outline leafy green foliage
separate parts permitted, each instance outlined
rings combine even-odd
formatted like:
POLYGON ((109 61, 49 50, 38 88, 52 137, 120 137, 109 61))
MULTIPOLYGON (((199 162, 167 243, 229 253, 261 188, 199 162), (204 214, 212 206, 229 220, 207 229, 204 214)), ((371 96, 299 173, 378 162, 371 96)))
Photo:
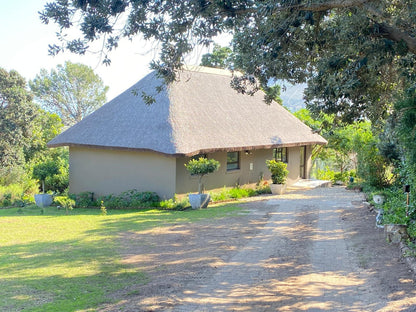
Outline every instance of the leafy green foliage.
POLYGON ((247 187, 240 187, 228 188, 224 187, 221 191, 217 192, 209 192, 210 196, 213 202, 219 202, 232 200, 249 197, 257 196, 263 194, 271 194, 270 188, 266 181, 263 181, 257 185, 255 189, 247 187))
POLYGON ((185 166, 188 171, 191 175, 198 175, 199 177, 199 193, 202 193, 202 177, 217 170, 220 166, 220 164, 217 160, 213 159, 209 159, 201 157, 202 158, 196 159, 191 159, 185 166))
POLYGON ((213 159, 209 159, 201 157, 202 158, 196 159, 191 159, 185 166, 188 171, 191 175, 198 175, 202 176, 211 173, 219 169, 220 164, 217 160, 213 159))
MULTIPOLYGON (((168 82, 174 81, 176 71, 181 68, 185 57, 197 44, 208 45, 221 33, 233 33, 234 68, 245 73, 245 79, 237 87, 241 92, 249 93, 250 85, 258 82, 264 86, 270 81, 281 79, 296 83, 309 81, 306 96, 312 110, 316 113, 323 111, 349 121, 365 118, 375 121, 386 116, 391 108, 393 97, 401 92, 406 84, 414 79, 416 40, 414 36, 416 3, 412 1, 363 1, 359 0, 345 1, 274 0, 258 1, 164 1, 160 2, 127 0, 122 1, 56 1, 46 4, 40 15, 42 21, 47 24, 52 21, 60 26, 61 31, 58 35, 61 44, 49 46, 52 55, 64 50, 84 54, 93 41, 103 41, 103 63, 110 64, 109 53, 117 47, 123 37, 131 39, 142 36, 146 39, 153 39, 160 42, 161 50, 159 58, 150 65, 168 82), (80 38, 67 39, 66 32, 77 27, 81 32, 80 38)), ((222 63, 216 60, 210 60, 217 65, 222 63)), ((222 49, 215 52, 221 57, 222 49)))
POLYGON ((24 206, 33 202, 33 195, 37 190, 37 185, 33 184, 29 185, 21 184, 11 184, 7 186, 0 186, 0 207, 15 206, 24 206))
POLYGON ((67 196, 57 196, 54 198, 54 202, 56 202, 56 203, 64 208, 66 208, 65 209, 67 215, 69 211, 72 210, 75 205, 75 200, 74 200, 67 196))
POLYGON ((76 204, 75 206, 78 207, 85 208, 97 206, 98 204, 97 202, 93 200, 93 193, 91 192, 81 192, 83 193, 75 194, 70 194, 70 197, 75 200, 76 204))
POLYGON ((119 195, 113 195, 115 194, 105 196, 98 198, 98 202, 102 202, 108 208, 114 208, 118 209, 125 208, 135 208, 158 207, 160 199, 158 195, 154 192, 140 192, 136 190, 130 190, 125 192, 124 192, 119 195))
POLYGON ((107 215, 107 210, 105 206, 104 207, 104 203, 105 202, 101 201, 100 206, 101 215, 103 215, 103 216, 107 215))
POLYGON ((279 161, 273 160, 266 160, 266 164, 268 169, 270 170, 273 183, 274 184, 285 184, 288 175, 287 164, 279 161))
POLYGON ((227 47, 222 47, 216 44, 215 43, 213 49, 212 53, 209 53, 202 55, 201 61, 200 65, 202 66, 218 68, 228 69, 232 69, 233 67, 233 59, 232 52, 231 48, 227 47))
POLYGON ((31 102, 32 98, 31 94, 26 89, 26 81, 15 71, 8 72, 0 67, 0 184, 5 185, 20 182, 20 177, 24 174, 25 156, 25 148, 31 144, 31 135, 38 112, 38 107, 31 102))
POLYGON ((48 154, 33 167, 33 177, 39 180, 40 186, 44 186, 43 192, 49 191, 63 193, 68 187, 69 181, 69 177, 68 150, 62 148, 60 149, 56 149, 48 154))
POLYGON ((412 89, 407 92, 407 93, 402 100, 396 102, 395 106, 396 110, 397 118, 395 127, 397 135, 403 149, 406 159, 412 164, 416 164, 416 90, 412 89))
POLYGON ((160 207, 160 209, 167 210, 180 210, 178 211, 184 210, 190 206, 190 205, 188 197, 185 197, 180 200, 178 200, 176 196, 174 198, 166 200, 164 200, 159 203, 160 207))
POLYGON ((327 146, 315 148, 312 154, 314 163, 319 163, 320 167, 315 170, 315 174, 317 178, 323 178, 327 180, 337 180, 337 174, 340 181, 344 181, 352 173, 347 173, 351 170, 356 170, 356 176, 366 181, 371 185, 377 187, 383 187, 389 184, 392 178, 390 162, 387 158, 382 155, 379 149, 380 143, 379 135, 377 135, 378 129, 375 129, 370 121, 358 121, 351 124, 342 124, 336 123, 334 116, 321 113, 319 118, 313 119, 310 113, 306 108, 295 113, 295 115, 307 124, 315 131, 319 132, 328 142, 327 146))
POLYGON ((108 87, 104 86, 103 82, 99 76, 95 74, 91 68, 85 65, 80 64, 67 61, 64 65, 58 65, 56 69, 52 69, 49 74, 44 68, 29 84, 31 89, 35 95, 38 102, 46 109, 53 113, 59 115, 65 125, 70 126, 78 122, 104 104, 106 100, 106 94, 108 87))

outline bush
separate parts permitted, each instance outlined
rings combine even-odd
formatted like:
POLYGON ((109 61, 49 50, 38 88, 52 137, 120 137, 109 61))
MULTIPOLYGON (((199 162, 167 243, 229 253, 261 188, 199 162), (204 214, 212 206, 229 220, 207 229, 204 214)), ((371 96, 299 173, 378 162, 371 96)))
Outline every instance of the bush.
POLYGON ((43 192, 51 191, 61 193, 65 191, 68 187, 69 182, 68 163, 67 159, 56 156, 55 158, 51 157, 37 164, 33 168, 33 177, 39 180, 41 189, 44 186, 43 192))
POLYGON ((66 211, 66 213, 67 215, 69 211, 72 210, 75 205, 75 200, 72 199, 67 196, 57 196, 54 198, 54 202, 58 205, 64 207, 66 211))
POLYGON ((103 201, 104 205, 108 208, 133 208, 158 207, 160 200, 159 196, 154 192, 140 192, 136 190, 130 190, 117 195, 111 194, 111 195, 100 197, 97 202, 103 201))
POLYGON ((257 195, 266 194, 271 194, 271 188, 270 190, 269 182, 264 180, 261 177, 261 179, 256 185, 255 191, 257 195))
POLYGON ((273 182, 273 184, 285 184, 288 175, 287 164, 284 163, 279 161, 273 160, 266 160, 266 164, 271 173, 271 177, 273 182))
POLYGON ((229 192, 231 198, 239 199, 242 198, 247 197, 251 197, 257 195, 256 191, 252 189, 246 188, 231 188, 229 192))
POLYGON ((34 202, 33 196, 37 187, 34 180, 29 180, 24 184, 11 184, 7 186, 0 186, 0 206, 4 207, 11 206, 23 206, 34 202))
POLYGON ((185 197, 180 201, 178 201, 176 196, 172 199, 160 201, 160 208, 164 210, 184 210, 188 207, 191 206, 187 197, 185 197))
POLYGON ((372 192, 378 194, 382 193, 385 197, 385 202, 382 207, 384 211, 383 218, 383 224, 407 224, 413 216, 412 207, 409 207, 409 217, 406 216, 406 195, 399 189, 394 188, 392 189, 384 189, 381 193, 380 191, 372 192))
POLYGON ((76 204, 74 205, 77 207, 85 208, 90 207, 98 207, 98 204, 99 202, 93 200, 93 193, 91 192, 81 192, 83 193, 75 194, 71 194, 70 197, 75 200, 76 204))
POLYGON ((262 194, 271 194, 270 186, 268 185, 267 181, 261 181, 256 187, 256 189, 244 187, 227 188, 225 187, 219 192, 210 192, 210 195, 213 202, 217 202, 230 200, 243 198, 256 196, 262 194))

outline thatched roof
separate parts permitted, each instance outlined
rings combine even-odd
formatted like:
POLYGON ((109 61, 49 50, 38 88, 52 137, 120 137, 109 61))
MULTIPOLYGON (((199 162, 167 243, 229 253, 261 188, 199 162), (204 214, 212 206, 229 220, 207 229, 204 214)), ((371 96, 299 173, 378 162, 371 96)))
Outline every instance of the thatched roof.
POLYGON ((229 151, 279 147, 285 147, 327 143, 325 139, 315 133, 285 109, 275 102, 268 105, 264 102, 263 93, 259 92, 252 96, 240 94, 230 87, 231 74, 227 71, 200 67, 195 67, 182 71, 179 80, 171 84, 159 94, 154 89, 163 83, 155 74, 151 73, 123 93, 106 104, 90 115, 49 142, 48 147, 67 146, 84 146, 117 149, 150 150, 176 156, 185 155, 189 156, 201 153, 225 150, 229 151), (143 91, 154 96, 156 102, 147 106, 140 95, 143 91))

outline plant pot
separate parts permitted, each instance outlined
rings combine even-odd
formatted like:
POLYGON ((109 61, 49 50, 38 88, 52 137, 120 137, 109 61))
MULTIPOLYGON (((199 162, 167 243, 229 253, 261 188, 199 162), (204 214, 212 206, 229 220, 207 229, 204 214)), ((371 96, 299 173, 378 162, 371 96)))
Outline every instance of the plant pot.
POLYGON ((206 208, 207 208, 208 204, 210 200, 210 195, 208 194, 189 194, 188 196, 190 204, 193 209, 206 208))
POLYGON ((38 194, 34 195, 36 205, 39 207, 46 207, 51 205, 53 201, 53 199, 51 195, 47 194, 38 194))
POLYGON ((373 201, 377 204, 383 204, 385 199, 383 195, 373 195, 373 201))
POLYGON ((286 184, 270 184, 270 188, 273 195, 281 195, 285 192, 286 188, 286 184))

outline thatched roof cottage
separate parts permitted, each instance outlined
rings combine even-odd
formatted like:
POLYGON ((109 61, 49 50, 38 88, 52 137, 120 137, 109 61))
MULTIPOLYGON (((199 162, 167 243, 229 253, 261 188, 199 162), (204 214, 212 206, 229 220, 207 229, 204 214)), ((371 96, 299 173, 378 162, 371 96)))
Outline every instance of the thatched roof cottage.
POLYGON ((205 189, 257 182, 262 177, 271 178, 265 164, 266 159, 278 158, 288 163, 289 174, 288 183, 293 183, 300 178, 308 178, 310 169, 310 161, 312 146, 318 144, 326 144, 326 140, 317 134, 277 103, 265 104, 262 91, 250 96, 240 94, 230 87, 231 74, 224 70, 199 67, 194 67, 181 72, 179 80, 173 83, 160 93, 155 92, 155 88, 163 83, 152 72, 127 90, 78 123, 61 134, 48 143, 48 147, 69 146, 70 156, 70 193, 77 193, 87 191, 93 192, 98 196, 134 189, 145 191, 154 191, 163 197, 169 198, 176 194, 197 191, 197 178, 189 176, 184 165, 193 156, 202 154, 220 161, 221 167, 218 171, 205 178, 205 189), (154 96, 156 102, 147 106, 139 95, 143 92, 154 96))

